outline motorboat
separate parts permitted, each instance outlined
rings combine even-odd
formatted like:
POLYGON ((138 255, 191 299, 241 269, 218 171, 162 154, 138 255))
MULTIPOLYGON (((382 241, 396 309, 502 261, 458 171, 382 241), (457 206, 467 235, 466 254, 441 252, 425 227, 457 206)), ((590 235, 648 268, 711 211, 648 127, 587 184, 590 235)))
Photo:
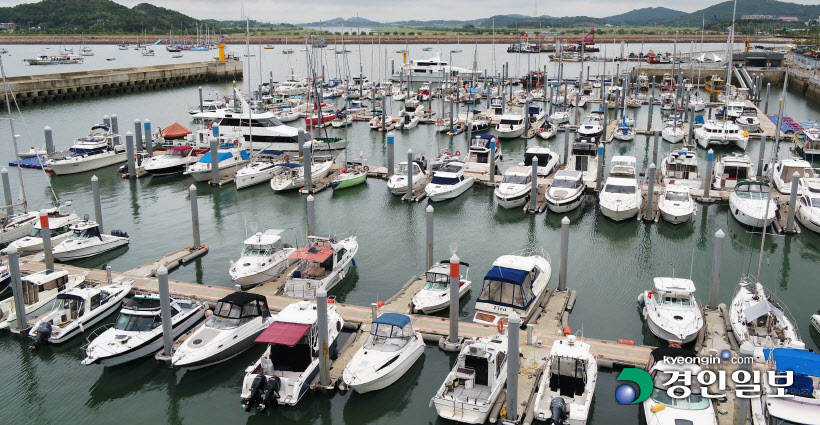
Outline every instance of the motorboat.
POLYGON ((499 138, 516 138, 523 136, 526 125, 525 119, 527 119, 526 115, 520 110, 511 110, 501 116, 500 120, 496 127, 496 131, 499 138))
POLYGON ((524 160, 518 165, 521 166, 532 167, 532 163, 537 157, 537 171, 538 177, 548 177, 556 171, 560 162, 560 156, 557 152, 553 151, 546 147, 540 146, 534 146, 527 149, 524 156, 524 160))
MULTIPOLYGON (((250 162, 250 155, 243 149, 236 147, 218 148, 217 158, 218 177, 221 179, 233 176, 242 168, 250 162)), ((212 180, 212 152, 204 155, 198 161, 188 166, 185 170, 183 174, 192 176, 196 182, 202 182, 212 180)))
POLYGON ((143 170, 152 175, 170 175, 184 172, 188 166, 192 165, 201 159, 198 155, 195 149, 191 146, 184 145, 182 146, 172 146, 165 148, 165 155, 156 155, 145 159, 142 163, 143 170))
POLYGON ((118 230, 112 230, 110 234, 102 233, 98 224, 95 221, 87 220, 87 214, 85 219, 70 226, 71 234, 63 241, 52 249, 55 260, 62 261, 68 261, 91 257, 116 249, 129 243, 129 238, 126 232, 118 230))
MULTIPOLYGON (((52 246, 56 246, 63 241, 72 233, 70 226, 80 221, 78 216, 69 210, 70 204, 68 204, 55 209, 48 210, 48 218, 49 232, 52 246)), ((38 220, 29 234, 10 243, 2 252, 6 252, 12 247, 16 248, 18 252, 25 253, 35 252, 43 250, 42 227, 42 222, 38 220)))
POLYGON ((18 157, 22 159, 26 159, 31 158, 40 157, 48 154, 46 150, 42 149, 38 149, 32 146, 29 150, 30 151, 20 152, 18 153, 18 157))
POLYGON ((469 149, 463 160, 465 167, 465 172, 473 173, 486 174, 495 173, 496 170, 490 170, 490 155, 494 153, 494 164, 499 164, 502 157, 502 152, 501 147, 496 137, 490 134, 476 134, 471 137, 469 149), (492 142, 495 142, 495 152, 491 148, 492 142))
POLYGON ((513 208, 520 207, 526 203, 531 193, 532 179, 532 168, 523 166, 513 166, 506 171, 500 184, 494 190, 495 197, 499 206, 503 208, 513 208))
POLYGON ((331 122, 332 128, 342 128, 351 125, 353 122, 353 116, 349 114, 342 113, 338 113, 335 118, 331 122))
POLYGON ((502 389, 506 385, 507 371, 507 335, 498 334, 493 336, 465 341, 451 371, 430 401, 435 406, 438 416, 454 421, 472 424, 484 424, 502 389))
MULTIPOLYGON (((447 81, 456 76, 463 79, 468 79, 474 76, 480 76, 480 71, 453 66, 448 61, 441 59, 441 53, 437 52, 433 57, 426 59, 414 59, 408 64, 404 64, 396 70, 393 75, 393 79, 406 78, 410 75, 415 79, 432 82, 440 82, 447 81)), ((431 50, 431 48, 425 48, 431 50)))
POLYGON ((420 120, 420 116, 416 114, 407 110, 402 110, 398 116, 400 120, 396 128, 400 130, 408 130, 413 128, 417 126, 420 120))
POLYGON ((533 315, 537 309, 547 291, 547 287, 551 276, 551 268, 549 256, 545 253, 530 251, 520 251, 509 255, 504 255, 498 258, 485 276, 483 286, 475 305, 475 311, 473 322, 497 327, 500 322, 506 324, 508 316, 514 312, 521 318, 522 324, 534 319, 533 315))
POLYGON ((812 159, 816 157, 816 155, 820 155, 820 124, 816 122, 807 125, 803 123, 803 130, 799 131, 794 134, 794 149, 798 154, 802 155, 807 159, 812 159))
POLYGON ((565 124, 569 122, 570 115, 569 111, 564 109, 556 108, 554 112, 549 116, 549 122, 553 124, 565 124))
MULTIPOLYGON (((80 364, 86 365, 99 364, 106 367, 118 365, 154 354, 163 347, 163 330, 161 312, 161 303, 159 295, 153 293, 147 294, 139 293, 126 300, 114 324, 108 327, 99 328, 88 338, 89 344, 85 347, 86 357, 80 364)), ((172 339, 175 339, 187 331, 203 318, 206 304, 202 302, 171 297, 170 302, 172 329, 172 339)))
POLYGON ((660 170, 664 185, 676 184, 688 186, 691 189, 701 189, 704 184, 699 174, 698 158, 696 152, 684 149, 674 150, 664 157, 660 165, 660 170))
POLYGON ((339 174, 331 180, 330 185, 334 191, 356 186, 365 183, 367 179, 367 172, 361 167, 356 166, 354 167, 343 168, 339 174))
POLYGON ((755 133, 759 132, 760 128, 760 121, 757 114, 757 109, 753 107, 743 107, 741 114, 735 119, 735 123, 740 126, 743 131, 750 133, 755 133))
MULTIPOLYGON (((407 193, 407 178, 408 170, 406 161, 399 163, 399 164, 393 175, 388 178, 387 187, 394 195, 403 195, 407 193)), ((417 162, 413 160, 412 167, 412 177, 413 191, 423 184, 423 179, 425 175, 421 165, 417 162)))
POLYGON ((34 340, 32 346, 36 347, 46 343, 58 344, 63 343, 78 335, 107 317, 119 308, 123 299, 128 295, 132 286, 132 281, 121 281, 103 286, 95 286, 83 284, 57 294, 50 311, 41 316, 37 322, 33 325, 28 334, 34 340))
POLYGON ((200 104, 189 108, 189 114, 192 115, 202 112, 209 111, 214 111, 222 109, 226 107, 225 101, 221 99, 218 92, 213 93, 207 93, 200 104))
POLYGON ((820 354, 806 350, 787 348, 775 348, 768 353, 766 365, 765 376, 779 376, 778 380, 762 379, 762 392, 760 397, 751 399, 751 411, 754 425, 775 424, 808 424, 815 423, 820 413, 820 395, 816 388, 816 383, 820 378, 820 371, 817 366, 820 362, 820 354), (791 378, 782 378, 789 374, 791 378))
POLYGON ((88 136, 76 139, 68 154, 53 157, 44 164, 48 169, 58 175, 72 174, 89 171, 124 162, 127 160, 124 143, 115 143, 120 140, 120 136, 112 132, 107 124, 98 124, 93 126, 88 136))
POLYGON ((582 121, 578 127, 577 132, 579 137, 587 139, 591 139, 597 141, 602 137, 604 130, 604 119, 602 111, 592 111, 582 119, 582 121))
POLYGON ((775 217, 778 207, 771 197, 771 188, 768 182, 764 180, 741 180, 735 187, 729 198, 730 211, 733 217, 743 224, 750 227, 757 228, 762 228, 770 224, 775 217))
POLYGON ((748 142, 748 132, 743 131, 738 125, 731 121, 706 120, 703 126, 699 127, 694 130, 695 139, 701 148, 706 149, 711 145, 726 145, 733 144, 745 152, 748 142))
POLYGON ((612 167, 601 191, 598 196, 600 208, 603 215, 615 221, 622 221, 634 217, 638 214, 642 201, 642 194, 636 177, 635 170, 636 158, 628 156, 614 156, 612 160, 612 167))
POLYGON ((677 125, 672 125, 668 124, 664 126, 661 132, 661 138, 665 141, 674 144, 682 142, 684 138, 685 134, 682 127, 677 125))
POLYGON ((650 290, 642 292, 638 298, 643 317, 652 333, 662 340, 672 343, 685 344, 693 341, 704 324, 704 320, 699 304, 694 296, 695 286, 693 280, 671 277, 655 277, 653 281, 653 286, 650 290))
POLYGON ((644 419, 646 424, 657 425, 679 425, 683 424, 718 425, 715 409, 712 404, 712 399, 701 395, 700 389, 702 385, 695 379, 686 379, 691 376, 699 376, 702 370, 697 361, 696 352, 672 346, 653 349, 650 355, 647 370, 652 380, 653 387, 648 398, 642 402, 644 419), (670 389, 677 396, 673 398, 669 394, 670 389))
POLYGON ((598 164, 598 147, 596 143, 588 140, 578 139, 571 146, 570 157, 566 169, 578 171, 582 172, 584 183, 588 186, 595 187, 597 182, 598 164))
POLYGON ((402 377, 416 362, 424 353, 425 344, 420 333, 410 325, 410 316, 394 313, 383 313, 371 323, 369 335, 363 346, 358 350, 348 362, 344 369, 342 378, 345 385, 360 394, 386 388, 402 377))
POLYGON ((580 206, 584 199, 584 193, 586 188, 581 171, 564 169, 556 172, 553 179, 546 192, 545 196, 548 210, 557 213, 566 213, 580 206))
POLYGON ((787 195, 791 195, 791 187, 794 173, 798 173, 799 178, 814 178, 816 176, 811 163, 798 157, 779 159, 773 167, 768 164, 764 165, 763 173, 769 175, 771 181, 774 185, 775 189, 782 194, 787 195))
POLYGON ((325 348, 331 356, 337 351, 337 338, 344 324, 344 320, 338 312, 335 304, 331 303, 327 305, 328 347, 320 347, 317 322, 318 316, 316 304, 308 301, 300 301, 289 305, 276 315, 275 320, 256 338, 255 343, 268 345, 262 356, 253 364, 246 368, 241 391, 241 402, 245 410, 249 411, 255 407, 261 412, 277 405, 295 406, 307 392, 319 372, 319 353, 325 348))
POLYGON ((582 425, 586 424, 591 410, 591 405, 597 381, 597 362, 594 355, 590 351, 590 345, 577 339, 576 335, 567 335, 565 339, 556 340, 552 346, 546 366, 538 383, 533 410, 536 419, 554 424, 582 425))
POLYGON ((690 221, 696 213, 697 207, 695 202, 690 192, 690 187, 680 183, 666 184, 664 191, 658 199, 658 208, 662 218, 668 222, 675 224, 681 224, 690 221))
POLYGON ((461 161, 451 160, 440 167, 434 174, 430 182, 425 188, 426 194, 430 201, 435 202, 455 198, 467 191, 473 185, 475 178, 464 173, 465 164, 461 161))
POLYGON ((557 127, 549 122, 547 119, 541 127, 536 130, 536 134, 541 138, 546 140, 551 138, 555 136, 557 132, 557 127))
POLYGON ((805 227, 814 232, 820 233, 820 178, 815 177, 813 178, 804 178, 800 179, 797 205, 796 212, 796 217, 805 227))
POLYGON ((288 261, 297 263, 290 272, 284 286, 284 291, 287 296, 310 299, 314 299, 319 288, 329 291, 345 278, 349 271, 351 266, 355 264, 354 257, 358 250, 358 244, 356 235, 351 235, 339 240, 336 236, 325 237, 319 236, 308 236, 307 245, 292 252, 288 257, 288 261))
POLYGON ((734 189, 738 182, 755 177, 755 171, 748 156, 738 153, 733 153, 719 158, 715 161, 712 178, 712 188, 719 190, 729 190, 734 189))
MULTIPOLYGON (((56 269, 52 270, 46 270, 24 276, 21 279, 22 292, 26 315, 30 316, 41 312, 43 308, 51 304, 58 294, 73 288, 77 286, 84 281, 87 273, 78 275, 72 274, 65 270, 56 269)), ((0 301, 0 330, 7 329, 13 325, 17 317, 17 313, 13 296, 0 301)))
POLYGON ((284 272, 289 263, 288 258, 296 249, 283 243, 281 235, 285 230, 275 229, 268 229, 263 232, 258 232, 244 241, 243 251, 236 262, 231 260, 229 274, 236 287, 243 290, 247 290, 255 286, 276 278, 284 272))
MULTIPOLYGON (((271 189, 275 191, 282 191, 298 189, 304 187, 305 183, 303 164, 281 163, 270 182, 271 189)), ((327 161, 319 161, 311 163, 311 182, 314 182, 327 176, 330 172, 334 162, 331 160, 327 161)))
POLYGON ((252 159, 250 163, 238 171, 235 176, 235 181, 237 189, 241 189, 264 183, 269 183, 272 178, 280 169, 282 163, 287 161, 287 156, 281 151, 273 151, 267 150, 258 153, 252 159))
MULTIPOLYGON (((411 301, 411 313, 419 313, 430 314, 447 309, 450 304, 450 275, 453 267, 448 260, 442 260, 431 267, 425 274, 425 283, 421 290, 414 295, 411 301)), ((460 298, 470 292, 471 282, 468 278, 469 264, 464 262, 460 262, 459 284, 458 295, 460 298), (461 270, 464 271, 462 275, 461 270)))
POLYGON ((729 320, 734 334, 739 345, 749 340, 757 349, 768 349, 782 347, 804 347, 792 320, 786 315, 785 308, 778 303, 772 295, 768 293, 761 283, 751 275, 742 275, 729 309, 729 320))
POLYGON ((256 338, 274 321, 274 317, 269 310, 266 297, 260 294, 244 292, 235 292, 218 300, 212 314, 201 324, 175 342, 171 362, 172 366, 192 370, 214 365, 228 360, 244 352, 252 347, 256 338))
POLYGON ((67 53, 61 53, 57 55, 50 55, 46 53, 42 53, 35 58, 23 60, 30 65, 45 65, 68 64, 74 64, 83 63, 83 57, 71 55, 67 53))
POLYGON ((531 104, 527 110, 526 115, 529 122, 529 129, 535 129, 541 127, 546 121, 546 111, 540 105, 536 104, 535 105, 531 104))

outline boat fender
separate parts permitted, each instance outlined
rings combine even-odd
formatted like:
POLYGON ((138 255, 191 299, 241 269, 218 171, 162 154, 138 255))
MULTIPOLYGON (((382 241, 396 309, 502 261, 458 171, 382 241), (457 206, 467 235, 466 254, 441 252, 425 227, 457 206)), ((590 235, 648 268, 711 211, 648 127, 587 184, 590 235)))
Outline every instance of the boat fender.
POLYGON ((566 403, 562 397, 555 397, 550 403, 551 418, 552 424, 557 425, 564 425, 567 412, 566 403))
MULTIPOLYGON (((368 166, 365 166, 363 167, 364 171, 368 171, 370 170, 368 166)), ((354 265, 355 267, 355 263, 354 261, 354 265)))
POLYGON ((351 259, 351 262, 354 267, 356 266, 356 264, 355 259, 351 259))
POLYGON ((461 156, 460 150, 459 152, 458 150, 455 152, 455 156, 461 156))
POLYGON ((563 335, 565 336, 572 335, 572 331, 570 326, 564 326, 562 330, 563 335))
POLYGON ((631 340, 623 339, 618 339, 617 342, 619 344, 625 345, 629 345, 634 346, 635 344, 635 342, 631 340))
POLYGON ((383 301, 378 301, 377 303, 377 307, 380 308, 382 308, 385 304, 385 302, 383 301))
POLYGON ((655 405, 650 409, 653 413, 657 413, 665 409, 666 405, 664 403, 660 403, 656 405, 655 405))

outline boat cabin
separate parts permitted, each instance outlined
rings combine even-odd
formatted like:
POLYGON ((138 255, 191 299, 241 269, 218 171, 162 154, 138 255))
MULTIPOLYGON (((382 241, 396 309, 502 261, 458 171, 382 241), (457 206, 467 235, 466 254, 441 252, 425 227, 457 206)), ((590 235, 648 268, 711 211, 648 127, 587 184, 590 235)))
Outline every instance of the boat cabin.
MULTIPOLYGON (((394 352, 400 350, 415 337, 415 332, 410 324, 410 318, 406 315, 394 313, 384 313, 372 322, 369 336, 363 347, 364 350, 373 350, 385 352, 394 352)), ((386 364, 381 367, 388 366, 386 364)))
POLYGON ((498 154, 499 146, 496 137, 490 134, 478 134, 472 136, 469 148, 465 162, 485 164, 490 164, 490 154, 492 151, 492 142, 495 141, 496 156, 498 154))
POLYGON ((549 391, 554 394, 573 399, 576 405, 585 403, 581 399, 584 395, 590 366, 588 347, 585 351, 579 347, 579 343, 574 335, 569 335, 566 340, 557 340, 550 351, 549 386, 549 391))
POLYGON ((700 180, 696 153, 689 151, 677 151, 670 153, 667 159, 666 170, 664 177, 673 179, 694 180, 700 180))
POLYGON ((634 157, 624 156, 614 156, 612 159, 612 167, 609 175, 612 177, 618 177, 635 178, 636 174, 635 172, 636 160, 634 157))
POLYGON ((596 143, 588 139, 581 139, 576 141, 572 145, 571 155, 574 160, 574 170, 584 172, 596 172, 596 169, 590 169, 589 158, 597 158, 597 153, 598 149, 596 143))
POLYGON ((454 370, 452 381, 448 383, 444 395, 450 395, 456 399, 476 399, 474 403, 485 401, 480 399, 481 395, 488 397, 491 390, 498 380, 507 379, 503 373, 506 362, 506 353, 499 345, 507 343, 500 340, 494 339, 488 342, 482 341, 472 343, 463 350, 457 361, 457 366, 454 370))
MULTIPOLYGON (((72 321, 82 317, 85 313, 89 313, 106 304, 111 299, 112 294, 106 291, 91 287, 86 288, 75 288, 63 293, 58 294, 56 298, 58 304, 56 308, 61 311, 58 320, 53 320, 54 324, 61 327, 72 321)), ((55 337, 59 332, 54 333, 55 337)))
POLYGON ((687 279, 663 277, 656 277, 653 281, 653 290, 648 293, 649 300, 667 307, 677 307, 686 308, 698 306, 692 296, 695 291, 695 286, 692 280, 687 279))
MULTIPOLYGON (((520 310, 526 310, 537 297, 533 292, 533 284, 541 272, 536 266, 534 260, 528 258, 520 264, 520 268, 514 268, 498 266, 493 266, 485 276, 483 287, 476 303, 485 303, 497 306, 514 308, 520 310)), ((478 311, 475 316, 482 315, 478 311)))
POLYGON ((86 220, 71 226, 72 234, 68 238, 68 240, 77 240, 79 241, 98 238, 102 241, 103 239, 99 228, 98 223, 86 220))
POLYGON ((196 156, 196 152, 192 146, 184 145, 179 146, 171 146, 166 148, 165 153, 166 156, 182 158, 190 156, 196 156))
POLYGON ((429 184, 446 185, 457 185, 465 179, 463 172, 465 164, 460 161, 448 161, 439 167, 429 184))
POLYGON ((40 302, 40 293, 57 290, 59 292, 64 291, 69 280, 69 273, 64 270, 46 270, 22 277, 21 281, 22 287, 23 300, 26 305, 31 305, 40 302))
POLYGON ((337 266, 341 261, 347 251, 346 248, 335 249, 334 245, 336 241, 334 237, 326 237, 310 236, 308 242, 308 246, 298 249, 289 256, 287 260, 299 262, 296 268, 290 276, 295 279, 306 279, 321 280, 337 266))
POLYGON ((285 230, 279 229, 267 229, 264 233, 259 232, 244 241, 244 248, 241 257, 268 257, 277 252, 286 248, 280 236, 285 230))
POLYGON ((734 193, 741 199, 758 200, 764 200, 770 198, 771 189, 768 183, 764 181, 748 180, 741 180, 734 189, 734 193))
POLYGON ((223 298, 218 301, 212 315, 206 321, 205 326, 208 327, 222 330, 236 328, 258 317, 266 318, 271 316, 268 306, 266 297, 262 295, 246 292, 235 292, 223 298))
POLYGON ((696 410, 703 410, 711 407, 711 399, 701 396, 701 384, 695 379, 687 379, 686 376, 696 376, 701 370, 697 363, 692 361, 675 362, 666 360, 680 358, 693 360, 696 355, 693 351, 674 347, 662 347, 651 351, 648 369, 653 383, 653 390, 650 397, 657 403, 664 403, 667 409, 696 410), (686 391, 682 387, 689 388, 689 397, 674 398, 670 397, 667 391, 674 387, 674 393, 683 396, 686 391))
POLYGON ((573 170, 560 170, 556 172, 551 188, 558 188, 575 190, 582 187, 584 185, 582 177, 582 172, 573 170))
MULTIPOLYGON (((448 290, 450 279, 450 269, 449 260, 444 260, 439 263, 434 265, 431 269, 426 272, 425 277, 425 284, 422 290, 441 291, 448 290)), ((458 266, 463 270, 467 270, 464 268, 469 268, 469 264, 461 261, 458 266)), ((466 282, 464 278, 465 274, 460 276, 460 280, 459 287, 463 286, 466 282)))

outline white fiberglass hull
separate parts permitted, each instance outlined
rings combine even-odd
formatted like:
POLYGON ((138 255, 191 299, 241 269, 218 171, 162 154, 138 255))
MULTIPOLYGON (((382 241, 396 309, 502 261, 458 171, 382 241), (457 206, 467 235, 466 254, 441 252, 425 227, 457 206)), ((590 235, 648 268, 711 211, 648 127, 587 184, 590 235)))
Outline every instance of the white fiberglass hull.
POLYGON ((103 235, 104 239, 101 241, 97 239, 92 245, 88 240, 81 241, 84 243, 78 244, 70 240, 65 241, 53 249, 54 258, 59 261, 68 261, 91 257, 107 252, 128 244, 130 239, 123 237, 116 237, 108 235, 103 235))
MULTIPOLYGON (((286 269, 288 262, 286 259, 277 263, 272 263, 266 268, 250 273, 236 273, 230 272, 231 280, 243 290, 246 290, 276 278, 286 269)), ((291 251, 295 251, 292 248, 291 251)))
MULTIPOLYGON (((246 165, 250 161, 244 160, 232 164, 229 166, 220 166, 218 174, 220 179, 234 176, 237 171, 246 165)), ((210 167, 206 169, 198 170, 192 170, 190 169, 184 173, 193 177, 196 182, 202 182, 212 180, 212 171, 210 167)))
POLYGON ((107 152, 102 154, 92 155, 84 157, 74 157, 61 160, 51 161, 46 164, 55 174, 60 175, 74 174, 98 169, 124 162, 128 159, 125 152, 117 153, 111 152, 107 152))
POLYGON ((524 125, 516 126, 511 129, 505 125, 503 128, 499 125, 496 129, 497 134, 499 138, 517 138, 522 136, 524 132, 525 127, 524 125))
POLYGON ((666 221, 672 224, 681 224, 690 221, 693 217, 695 213, 695 209, 694 206, 690 207, 669 206, 666 202, 659 202, 658 206, 662 218, 666 221))
POLYGON ((617 202, 609 202, 601 199, 599 203, 602 214, 606 217, 616 221, 622 221, 633 218, 638 214, 640 202, 623 203, 617 202))
POLYGON ((815 208, 812 212, 812 208, 804 205, 799 202, 796 212, 796 217, 801 224, 813 232, 820 233, 820 208, 815 208))
POLYGON ((551 211, 557 213, 565 213, 573 210, 580 206, 584 199, 584 194, 581 190, 577 195, 577 196, 573 198, 555 199, 548 196, 546 199, 547 204, 547 208, 551 211))
POLYGON ((455 185, 434 185, 430 184, 426 187, 428 199, 433 202, 437 202, 455 198, 467 191, 473 184, 474 178, 469 177, 455 185))
MULTIPOLYGON (((425 291, 421 291, 414 296, 411 301, 411 310, 416 312, 420 311, 425 314, 430 314, 447 309, 450 305, 449 288, 440 294, 428 296, 424 296, 425 291)), ((470 290, 471 282, 467 281, 460 285, 459 290, 459 299, 463 296, 470 290)))
POLYGON ((270 316, 266 318, 256 317, 246 324, 233 329, 217 330, 200 326, 185 340, 175 352, 171 360, 172 366, 192 370, 199 369, 224 362, 246 351, 255 345, 255 340, 274 319, 270 316), (209 338, 204 347, 191 349, 188 345, 190 341, 194 341, 200 336, 211 332, 217 332, 218 336, 209 338))
POLYGON ((350 386, 353 390, 360 394, 383 389, 391 385, 401 378, 415 363, 424 354, 424 343, 420 340, 409 342, 407 348, 408 352, 403 354, 395 361, 391 364, 392 368, 389 366, 379 371, 381 372, 361 380, 352 378, 347 370, 345 370, 344 379, 345 383, 350 386))
POLYGON ((496 199, 499 206, 506 209, 515 208, 520 207, 527 203, 528 198, 530 194, 530 188, 526 188, 516 192, 507 192, 500 194, 498 189, 496 189, 495 194, 496 199))
MULTIPOLYGON (((35 218, 31 220, 9 229, 4 229, 0 234, 0 244, 4 244, 12 242, 25 237, 33 230, 37 221, 35 218)), ((42 249, 42 242, 40 245, 40 249, 42 249)))

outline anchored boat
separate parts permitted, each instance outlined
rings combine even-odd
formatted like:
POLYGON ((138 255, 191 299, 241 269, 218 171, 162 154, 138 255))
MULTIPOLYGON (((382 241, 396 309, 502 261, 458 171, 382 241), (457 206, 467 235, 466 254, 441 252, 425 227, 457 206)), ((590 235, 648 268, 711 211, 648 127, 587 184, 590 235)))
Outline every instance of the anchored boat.
POLYGON ((329 291, 346 276, 351 266, 355 264, 354 257, 358 250, 358 244, 356 235, 352 235, 340 240, 333 236, 328 237, 308 236, 308 245, 290 254, 287 260, 297 262, 296 266, 290 273, 284 287, 284 291, 287 296, 311 299, 315 298, 317 289, 322 288, 329 291))
POLYGON ((660 339, 673 343, 684 344, 693 341, 704 324, 703 316, 697 300, 693 295, 695 288, 694 282, 688 279, 661 277, 656 277, 653 281, 653 286, 651 290, 641 293, 638 298, 642 311, 643 317, 646 321, 651 332, 660 339))
MULTIPOLYGON (((421 290, 414 295, 411 301, 411 313, 416 313, 421 312, 425 314, 431 314, 448 308, 450 304, 450 274, 453 267, 448 260, 442 260, 431 267, 425 274, 425 284, 421 290)), ((460 262, 458 267, 465 267, 464 275, 459 273, 459 282, 458 295, 460 299, 469 292, 471 286, 471 282, 468 278, 469 264, 464 262, 460 262)))
POLYGON ((537 419, 557 425, 583 425, 587 423, 597 380, 597 362, 594 355, 590 354, 590 345, 584 342, 578 341, 576 335, 568 335, 566 339, 555 341, 550 351, 548 362, 538 384, 538 388, 534 402, 534 412, 537 419))
MULTIPOLYGON (((48 305, 62 292, 75 287, 84 281, 86 274, 76 275, 71 275, 65 270, 54 269, 56 270, 45 270, 22 277, 21 282, 23 300, 26 315, 35 315, 44 307, 48 305)), ((17 313, 13 297, 0 301, 0 330, 9 328, 17 318, 17 313)))

